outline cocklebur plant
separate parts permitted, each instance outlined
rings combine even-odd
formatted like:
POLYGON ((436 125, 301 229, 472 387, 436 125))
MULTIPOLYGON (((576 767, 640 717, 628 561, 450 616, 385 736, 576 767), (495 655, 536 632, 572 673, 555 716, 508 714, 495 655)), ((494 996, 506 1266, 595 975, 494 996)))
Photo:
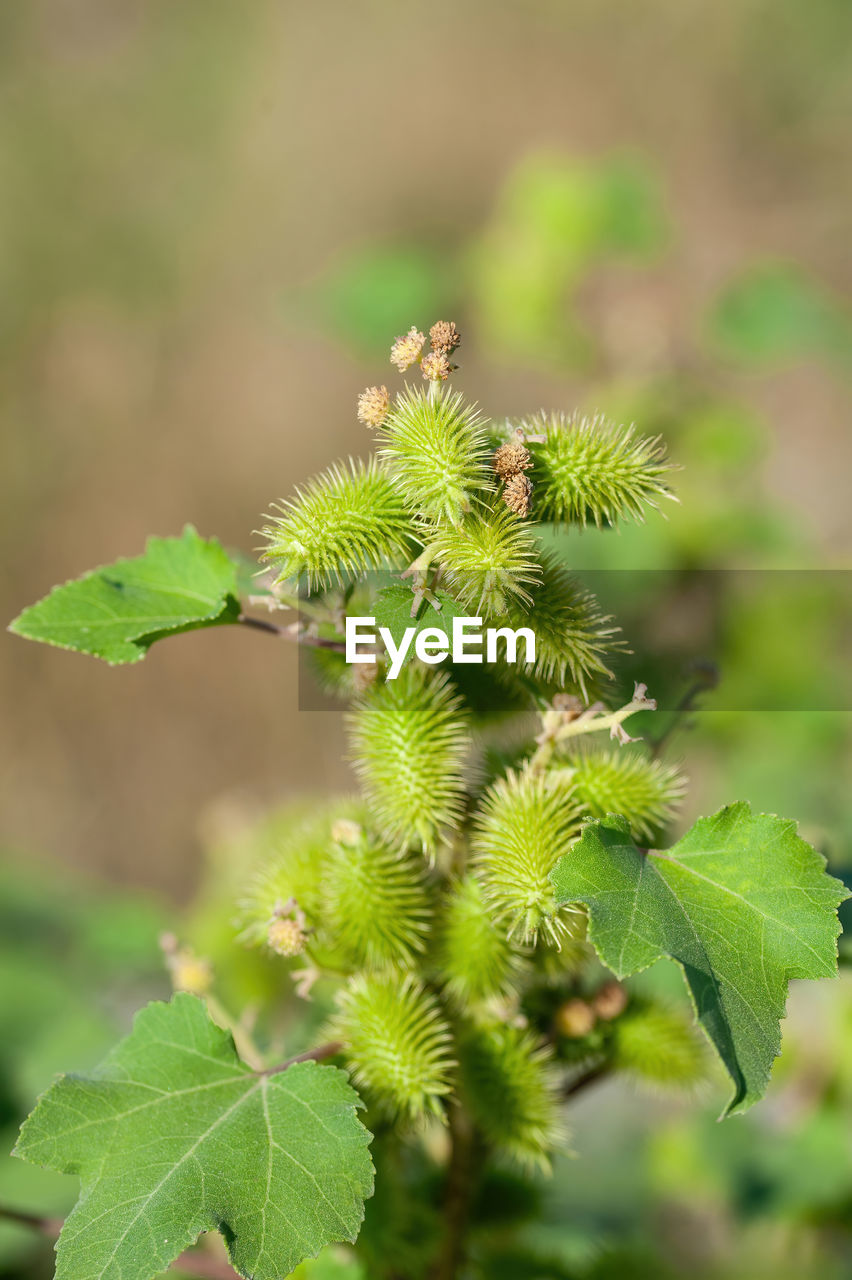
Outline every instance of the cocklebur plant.
POLYGON ((621 1072, 659 1087, 691 1087, 706 1074, 709 1041, 731 1080, 727 1113, 746 1109, 764 1094, 780 1040, 788 980, 834 974, 843 888, 787 819, 753 813, 743 800, 701 819, 668 848, 665 836, 686 789, 682 770, 628 732, 627 721, 656 707, 643 685, 616 707, 606 691, 621 634, 542 532, 636 521, 673 498, 663 444, 598 417, 553 414, 496 424, 449 384, 461 336, 451 322, 437 322, 427 336, 414 326, 392 344, 391 361, 410 381, 393 395, 384 384, 365 389, 356 409, 375 446, 370 458, 335 464, 275 506, 264 529, 264 573, 247 602, 240 599, 241 564, 193 528, 55 590, 11 624, 15 633, 120 663, 140 660, 156 640, 187 630, 231 624, 298 642, 313 659, 324 686, 346 697, 348 752, 361 793, 283 812, 258 831, 259 853, 232 905, 234 947, 259 948, 279 969, 281 1003, 325 1022, 312 1047, 280 1062, 269 1044, 249 1037, 244 1010, 223 1008, 209 963, 171 938, 166 957, 177 993, 139 1013, 131 1033, 90 1077, 61 1077, 38 1102, 15 1148, 22 1158, 79 1176, 82 1195, 58 1238, 56 1275, 66 1280, 148 1280, 177 1259, 190 1275, 199 1234, 220 1231, 236 1273, 275 1280, 338 1242, 354 1243, 373 1277, 400 1277, 397 1256, 377 1246, 383 1224, 358 1235, 375 1176, 404 1197, 391 1166, 400 1144, 441 1165, 445 1202, 440 1237, 405 1264, 410 1276, 485 1275, 465 1244, 471 1204, 489 1168, 502 1162, 542 1171, 568 1142, 570 1099, 598 1079, 621 1072), (461 660, 419 644, 390 664, 380 642, 351 655, 345 638, 350 619, 375 621, 389 651, 471 615, 484 626, 530 629, 535 645, 461 660), (697 1023, 627 981, 663 956, 681 965, 697 1023), (515 722, 513 746, 491 738, 500 717, 515 722))

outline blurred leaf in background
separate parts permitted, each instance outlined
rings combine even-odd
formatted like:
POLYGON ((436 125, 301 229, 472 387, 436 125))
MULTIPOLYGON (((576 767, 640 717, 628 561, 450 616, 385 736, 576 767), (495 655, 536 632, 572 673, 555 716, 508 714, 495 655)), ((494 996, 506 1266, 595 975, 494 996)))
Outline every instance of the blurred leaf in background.
POLYGON ((651 169, 636 157, 616 155, 608 159, 586 161, 554 152, 527 155, 510 175, 498 196, 492 215, 468 249, 467 260, 474 323, 479 341, 492 347, 496 356, 509 354, 535 366, 586 367, 596 349, 594 335, 587 332, 575 308, 576 293, 584 277, 596 267, 611 260, 645 264, 654 260, 666 245, 669 231, 661 195, 651 169))
POLYGON ((821 359, 845 372, 852 368, 852 311, 835 295, 802 269, 793 264, 756 262, 747 266, 724 286, 707 316, 708 339, 724 357, 749 367, 766 368, 811 358, 821 359))
MULTIPOLYGON (((6 1204, 35 1214, 61 1215, 74 1203, 75 1187, 71 1180, 12 1158, 8 1153, 15 1142, 18 1126, 56 1073, 91 1069, 129 1025, 133 1012, 148 996, 165 994, 167 988, 157 938, 166 916, 162 909, 138 893, 124 894, 84 880, 63 870, 9 857, 0 863, 0 1198, 6 1204)), ((15 1274, 14 1268, 49 1249, 31 1230, 0 1222, 0 1274, 15 1274)))

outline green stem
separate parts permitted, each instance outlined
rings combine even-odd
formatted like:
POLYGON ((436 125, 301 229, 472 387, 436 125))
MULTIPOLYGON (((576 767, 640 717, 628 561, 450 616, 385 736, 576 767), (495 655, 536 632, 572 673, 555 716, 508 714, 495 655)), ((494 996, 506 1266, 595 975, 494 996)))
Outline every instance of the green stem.
POLYGON ((479 1168, 482 1160, 482 1147, 472 1124, 462 1106, 451 1105, 448 1114, 450 1152, 445 1195, 444 1239, 434 1274, 434 1280, 457 1280, 462 1271, 467 1249, 467 1237, 472 1201, 477 1188, 479 1168))
POLYGON ((539 772, 548 765, 558 744, 578 736, 608 730, 612 736, 623 742, 632 741, 621 727, 626 719, 640 711, 656 710, 656 702, 646 697, 646 686, 637 683, 632 701, 615 711, 609 712, 600 704, 594 704, 578 714, 569 715, 558 708, 549 707, 542 716, 543 730, 536 740, 538 744, 537 750, 530 758, 526 767, 531 772, 539 772))

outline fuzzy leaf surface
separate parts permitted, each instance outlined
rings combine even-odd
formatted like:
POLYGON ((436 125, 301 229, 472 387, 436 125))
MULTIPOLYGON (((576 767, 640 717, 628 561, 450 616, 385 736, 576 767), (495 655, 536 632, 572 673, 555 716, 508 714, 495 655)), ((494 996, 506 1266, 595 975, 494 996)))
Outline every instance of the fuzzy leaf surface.
POLYGON ((219 1230, 225 1238, 231 1261, 240 1274, 262 1280, 278 1280, 329 1243, 355 1240, 363 1217, 364 1199, 372 1193, 373 1169, 367 1147, 371 1136, 355 1116, 360 1101, 340 1069, 311 1062, 296 1064, 274 1075, 257 1075, 238 1059, 231 1036, 212 1022, 201 999, 181 992, 169 1004, 151 1003, 137 1016, 133 1029, 91 1077, 63 1076, 48 1089, 23 1127, 15 1153, 30 1162, 81 1176, 81 1195, 64 1225, 57 1246, 57 1280, 152 1280, 204 1231, 219 1230))
POLYGON ((746 1110, 765 1093, 773 1060, 780 1050, 780 1020, 785 1014, 788 979, 835 977, 838 933, 837 906, 849 895, 842 883, 825 873, 825 860, 797 834, 795 823, 770 815, 755 815, 743 801, 700 820, 668 851, 640 850, 632 841, 626 819, 616 816, 589 823, 573 849, 562 857, 551 875, 558 903, 585 903, 589 910, 589 937, 602 961, 620 978, 636 973, 666 955, 681 965, 699 1022, 718 1052, 735 1088, 725 1114, 746 1110))
POLYGON ((191 526, 186 527, 181 537, 149 538, 143 555, 129 559, 121 559, 53 589, 48 596, 23 611, 9 629, 24 637, 98 657, 114 665, 140 661, 156 639, 179 632, 236 621, 238 610, 237 566, 215 539, 203 540, 191 526))

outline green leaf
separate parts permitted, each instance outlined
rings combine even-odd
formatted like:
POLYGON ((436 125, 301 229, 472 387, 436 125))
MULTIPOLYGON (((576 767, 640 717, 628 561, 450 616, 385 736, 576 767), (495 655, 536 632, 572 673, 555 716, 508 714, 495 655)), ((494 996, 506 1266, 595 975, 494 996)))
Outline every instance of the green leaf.
POLYGON ((149 538, 143 556, 115 561, 56 588, 44 599, 24 610, 8 628, 16 634, 69 650, 91 654, 113 664, 139 662, 156 639, 181 632, 236 621, 239 611, 237 596, 237 567, 215 539, 203 540, 189 524, 180 537, 149 538))
POLYGON ((81 1197, 62 1230, 57 1247, 57 1280, 151 1280, 204 1232, 218 1229, 225 1238, 231 1261, 240 1274, 262 1280, 278 1280, 329 1243, 355 1239, 363 1217, 363 1200, 372 1193, 373 1169, 367 1148, 371 1136, 354 1114, 361 1103, 342 1070, 306 1061, 271 1075, 256 1075, 238 1059, 231 1036, 212 1022, 201 999, 181 992, 169 1004, 151 1003, 137 1017, 133 1029, 91 1077, 63 1076, 44 1094, 23 1127, 15 1154, 31 1162, 81 1176, 81 1197))
POLYGON ((441 607, 437 609, 427 600, 422 601, 415 617, 411 616, 413 594, 410 587, 398 584, 383 589, 377 596, 373 611, 377 627, 385 627, 391 634, 395 645, 399 647, 406 629, 415 627, 415 636, 407 652, 403 665, 407 665, 415 656, 416 635, 426 628, 439 628, 452 637, 452 619, 457 616, 463 616, 460 607, 448 593, 438 589, 434 594, 441 607))
POLYGON ((587 824, 580 840, 559 862, 551 875, 558 903, 585 903, 589 909, 589 937, 602 961, 620 978, 638 972, 665 955, 681 964, 699 1022, 717 1050, 735 1085, 726 1114, 745 1110, 765 1093, 773 1060, 780 1050, 780 1020, 784 1015, 788 979, 835 977, 839 926, 835 909, 850 894, 840 882, 824 873, 825 860, 796 833, 795 823, 770 815, 756 815, 741 801, 697 822, 670 851, 639 850, 630 838, 627 820, 616 816, 587 824))

